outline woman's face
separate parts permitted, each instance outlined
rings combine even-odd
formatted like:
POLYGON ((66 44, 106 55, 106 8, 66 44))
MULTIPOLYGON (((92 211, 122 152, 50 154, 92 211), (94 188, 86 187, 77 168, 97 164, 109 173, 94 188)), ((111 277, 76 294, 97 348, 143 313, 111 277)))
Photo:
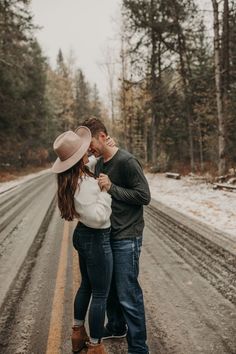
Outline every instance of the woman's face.
POLYGON ((82 159, 83 159, 83 163, 86 164, 89 162, 88 155, 88 153, 86 152, 82 159))

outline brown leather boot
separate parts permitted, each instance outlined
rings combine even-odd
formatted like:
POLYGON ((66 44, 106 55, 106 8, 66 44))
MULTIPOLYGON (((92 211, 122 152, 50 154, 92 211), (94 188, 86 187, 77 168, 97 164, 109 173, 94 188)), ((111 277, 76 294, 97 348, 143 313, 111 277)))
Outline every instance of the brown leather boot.
POLYGON ((100 344, 93 345, 90 343, 87 344, 88 348, 87 354, 107 354, 107 352, 106 351, 103 343, 98 343, 100 344))
POLYGON ((86 345, 86 341, 87 343, 89 340, 89 338, 87 334, 84 326, 73 326, 72 329, 72 333, 71 337, 72 343, 72 351, 74 352, 78 352, 82 350, 86 345))

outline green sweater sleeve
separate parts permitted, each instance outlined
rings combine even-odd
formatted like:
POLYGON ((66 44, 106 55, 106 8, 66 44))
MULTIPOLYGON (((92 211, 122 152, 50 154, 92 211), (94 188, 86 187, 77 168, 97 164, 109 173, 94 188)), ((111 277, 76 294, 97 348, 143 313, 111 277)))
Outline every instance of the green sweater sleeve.
POLYGON ((143 173, 142 167, 136 159, 132 157, 125 161, 122 167, 124 171, 127 180, 127 184, 130 188, 125 188, 112 183, 110 190, 108 192, 111 196, 117 200, 122 201, 128 204, 139 205, 148 205, 151 199, 148 183, 143 173))

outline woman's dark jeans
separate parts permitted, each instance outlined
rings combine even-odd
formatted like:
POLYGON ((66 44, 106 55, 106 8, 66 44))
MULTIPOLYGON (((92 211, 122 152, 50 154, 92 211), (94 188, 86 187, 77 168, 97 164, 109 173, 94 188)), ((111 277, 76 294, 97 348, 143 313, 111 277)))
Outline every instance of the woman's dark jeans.
POLYGON ((92 298, 89 311, 89 325, 91 338, 101 339, 103 334, 106 306, 111 281, 113 266, 113 261, 110 243, 110 228, 104 229, 92 229, 80 223, 76 228, 73 235, 73 244, 79 255, 79 262, 82 281, 74 300, 74 318, 78 320, 84 320, 86 315, 91 296, 92 294, 92 298))

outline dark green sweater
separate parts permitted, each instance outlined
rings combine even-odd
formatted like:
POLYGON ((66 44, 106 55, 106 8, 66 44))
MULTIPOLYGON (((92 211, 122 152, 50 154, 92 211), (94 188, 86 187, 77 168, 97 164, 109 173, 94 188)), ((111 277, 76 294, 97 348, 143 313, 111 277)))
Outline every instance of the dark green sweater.
POLYGON ((108 193, 110 193, 112 197, 112 214, 111 219, 112 233, 112 237, 118 239, 124 239, 142 236, 144 227, 143 210, 143 205, 149 204, 151 198, 149 187, 141 166, 137 159, 131 154, 124 150, 119 149, 112 159, 106 162, 101 158, 98 160, 95 171, 95 175, 97 176, 101 173, 107 174, 112 182, 112 185, 108 193))

